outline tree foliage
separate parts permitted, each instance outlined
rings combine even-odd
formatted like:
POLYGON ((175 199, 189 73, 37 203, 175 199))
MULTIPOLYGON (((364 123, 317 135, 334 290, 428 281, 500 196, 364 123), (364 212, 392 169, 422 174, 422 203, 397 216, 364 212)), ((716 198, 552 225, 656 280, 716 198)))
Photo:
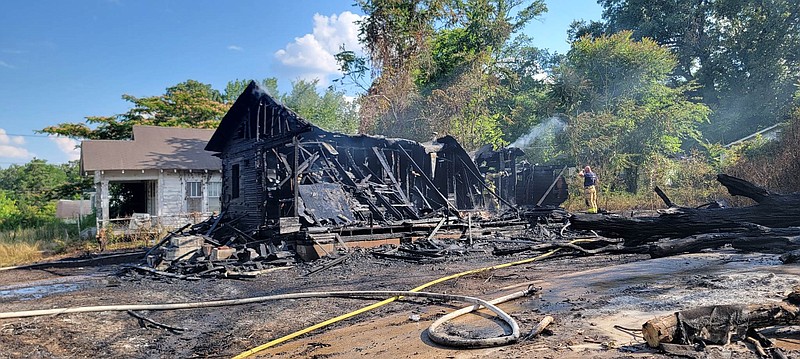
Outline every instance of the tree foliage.
POLYGON ((678 153, 685 139, 698 138, 697 125, 707 119, 708 111, 706 106, 689 101, 686 94, 691 90, 690 84, 671 87, 666 84, 670 73, 676 65, 676 59, 668 50, 647 39, 633 41, 631 32, 622 32, 613 35, 594 38, 584 37, 574 42, 564 62, 555 69, 555 80, 550 96, 562 112, 570 115, 564 142, 569 156, 579 163, 591 163, 605 170, 608 179, 619 178, 624 189, 635 192, 640 184, 640 174, 647 172, 654 161, 678 153))
POLYGON ((736 161, 728 161, 725 171, 733 175, 749 179, 761 185, 776 191, 788 193, 800 191, 800 179, 796 174, 800 172, 800 149, 797 145, 800 140, 800 106, 796 106, 793 111, 787 124, 783 126, 778 141, 767 141, 761 138, 741 144, 730 150, 725 154, 736 161))
POLYGON ((126 94, 121 97, 133 105, 126 113, 109 116, 87 116, 85 123, 62 123, 58 125, 46 127, 40 132, 84 139, 127 139, 131 137, 133 125, 149 125, 174 127, 215 128, 230 106, 222 101, 232 98, 233 94, 223 94, 206 84, 193 80, 188 80, 168 88, 163 95, 139 97, 126 94))
POLYGON ((6 191, 0 190, 0 228, 5 228, 7 224, 17 218, 20 212, 16 205, 16 201, 8 195, 6 191))
MULTIPOLYGON (((126 113, 109 116, 87 116, 84 123, 62 123, 44 128, 40 132, 82 139, 130 139, 134 125, 146 125, 172 127, 204 128, 213 129, 217 127, 222 118, 230 107, 249 84, 250 80, 236 80, 228 82, 223 93, 215 89, 210 85, 193 80, 188 80, 174 86, 168 87, 163 95, 140 97, 125 94, 121 97, 132 105, 126 113)), ((277 100, 285 102, 299 114, 326 129, 353 132, 353 106, 345 97, 343 93, 329 89, 321 95, 316 90, 318 82, 297 81, 293 83, 293 90, 288 94, 280 94, 276 78, 267 78, 260 82, 277 100)))
POLYGON ((603 17, 606 22, 578 23, 572 29, 573 36, 609 34, 632 29, 634 39, 650 38, 671 49, 678 59, 678 64, 673 73, 673 79, 679 83, 695 82, 700 86, 693 91, 713 110, 710 124, 703 127, 706 137, 714 141, 729 142, 786 119, 791 107, 792 86, 800 77, 800 4, 795 0, 705 0, 701 1, 599 0, 604 9, 603 17))
POLYGON ((330 87, 321 95, 317 90, 319 80, 308 81, 299 80, 294 82, 290 93, 282 95, 280 99, 285 105, 316 125, 326 130, 351 134, 357 131, 358 122, 356 105, 345 96, 343 92, 336 91, 330 87))
POLYGON ((469 149, 486 143, 505 144, 503 129, 504 114, 494 108, 510 96, 509 86, 519 78, 503 77, 504 55, 512 35, 532 19, 546 10, 543 1, 499 0, 467 0, 455 1, 433 0, 405 1, 393 0, 363 0, 358 2, 367 17, 360 25, 360 38, 368 52, 368 59, 358 59, 349 52, 341 52, 338 57, 345 71, 366 71, 371 64, 373 80, 364 95, 360 97, 360 131, 378 133, 427 141, 434 135, 452 134, 469 149))
POLYGON ((3 196, 0 200, 0 217, 6 215, 5 219, 1 218, 4 228, 17 226, 30 227, 49 221, 55 214, 55 199, 80 199, 83 192, 91 188, 91 180, 80 177, 78 161, 74 161, 64 164, 50 164, 40 159, 34 159, 23 165, 12 165, 5 169, 0 169, 0 192, 3 196))

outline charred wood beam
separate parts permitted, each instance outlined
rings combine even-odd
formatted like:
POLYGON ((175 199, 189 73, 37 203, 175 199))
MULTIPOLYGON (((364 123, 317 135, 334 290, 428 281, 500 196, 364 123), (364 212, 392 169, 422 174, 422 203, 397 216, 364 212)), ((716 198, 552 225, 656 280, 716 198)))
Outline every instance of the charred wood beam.
POLYGON ((759 203, 771 201, 777 197, 781 197, 781 195, 771 192, 742 179, 722 174, 717 175, 717 181, 727 188, 730 194, 736 196, 742 196, 750 198, 759 203))
POLYGON ((550 243, 546 244, 531 245, 512 248, 495 248, 492 252, 493 255, 507 255, 530 251, 543 252, 558 249, 564 249, 573 250, 575 254, 584 255, 594 255, 603 253, 616 254, 634 254, 647 253, 649 248, 647 246, 627 247, 616 244, 607 245, 602 247, 592 249, 583 247, 572 243, 550 243))
MULTIPOLYGON (((463 183, 467 193, 472 208, 476 208, 477 207, 477 203, 475 197, 474 191, 473 191, 475 188, 471 186, 467 183, 463 183)), ((467 171, 464 165, 461 169, 462 170, 463 176, 462 178, 466 179, 467 177, 467 171)), ((484 203, 482 195, 480 199, 481 201, 481 205, 486 208, 486 203, 484 203)), ((480 191, 476 192, 480 193, 480 191)))
POLYGON ((401 211, 405 213, 407 217, 415 220, 420 218, 416 211, 414 204, 410 202, 403 202, 403 200, 399 194, 394 192, 389 192, 384 195, 389 199, 393 199, 401 201, 401 203, 395 203, 393 206, 400 209, 401 211), (392 196, 396 197, 398 198, 392 198, 392 196))
POLYGON ((432 208, 431 204, 428 201, 426 197, 419 188, 416 185, 412 187, 414 190, 421 199, 426 207, 428 208, 432 208))
POLYGON ((386 219, 384 215, 380 210, 375 202, 370 199, 367 195, 362 193, 363 194, 357 194, 358 198, 362 199, 365 203, 366 202, 371 212, 375 216, 380 220, 386 223, 386 219))
POLYGON ((346 157, 349 164, 353 170, 358 176, 362 183, 372 178, 378 183, 384 184, 382 180, 377 176, 367 167, 363 165, 358 164, 351 153, 349 149, 344 152, 346 157), (362 168, 368 171, 370 173, 365 174, 362 170, 362 168))
POLYGON ((368 179, 370 175, 365 176, 365 175, 361 170, 358 165, 353 158, 351 152, 350 154, 350 149, 347 149, 343 151, 345 155, 345 158, 352 169, 354 173, 358 178, 359 180, 363 180, 368 179))
POLYGON ((247 242, 252 242, 256 241, 256 239, 237 228, 235 227, 230 227, 233 231, 247 239, 247 242))
POLYGON ((403 219, 404 217, 401 212, 396 209, 392 204, 384 195, 377 191, 374 192, 374 193, 379 202, 390 212, 394 215, 397 220, 403 219))
POLYGON ((722 174, 717 178, 732 194, 745 196, 759 202, 753 206, 733 208, 695 208, 675 207, 662 211, 659 217, 628 218, 616 215, 572 214, 570 221, 573 229, 582 230, 594 230, 602 232, 609 236, 616 236, 626 239, 626 245, 636 245, 662 238, 682 238, 697 234, 719 232, 734 232, 748 229, 747 223, 776 228, 800 226, 800 193, 784 195, 771 192, 740 179, 722 174))
POLYGON ((662 238, 681 238, 701 233, 708 233, 722 231, 734 231, 741 227, 741 223, 747 221, 736 216, 732 219, 715 213, 708 213, 708 211, 717 211, 717 209, 700 210, 683 208, 663 213, 658 217, 629 218, 614 214, 608 215, 602 215, 575 213, 570 218, 571 228, 577 230, 595 230, 607 237, 619 237, 625 239, 626 245, 637 245, 658 240, 662 238))
POLYGON ((430 178, 426 175, 422 168, 415 162, 411 156, 402 146, 398 145, 398 147, 403 155, 404 154, 414 168, 421 176, 429 187, 443 200, 447 207, 452 209, 453 213, 459 218, 462 218, 460 214, 458 209, 443 195, 433 183, 430 178))
POLYGON ((397 181, 389 164, 384 154, 380 149, 376 147, 372 147, 372 149, 378 159, 386 174, 401 197, 404 203, 409 203, 409 201, 398 181, 397 181))
POLYGON ((537 207, 539 207, 550 193, 568 167, 566 165, 560 172, 559 174, 551 184, 536 204, 537 207))
MULTIPOLYGON (((312 153, 303 146, 304 142, 298 142, 298 146, 297 147, 302 154, 303 156, 307 157, 312 155, 312 153)), ((286 146, 293 146, 290 144, 286 146)))
POLYGON ((127 267, 138 271, 150 273, 155 274, 161 276, 180 279, 189 280, 198 280, 201 278, 194 276, 189 276, 161 271, 151 268, 140 266, 127 266, 127 267))
POLYGON ((741 194, 759 201, 757 205, 733 208, 693 208, 675 207, 662 211, 658 217, 629 218, 616 215, 573 214, 570 220, 573 229, 584 230, 595 230, 605 233, 607 237, 618 236, 625 239, 627 245, 636 245, 657 240, 661 238, 682 238, 698 234, 718 232, 736 232, 748 229, 747 223, 777 228, 800 226, 800 194, 783 195, 769 192, 752 185, 744 185, 745 181, 721 174, 719 179, 723 185, 732 186, 732 193, 741 194))
POLYGON ((784 264, 788 264, 795 263, 799 261, 800 261, 800 249, 796 250, 795 250, 782 254, 779 258, 784 264))
POLYGON ((226 211, 222 211, 214 220, 211 226, 207 232, 205 234, 207 237, 214 233, 217 229, 217 227, 220 221, 223 217, 226 211))
POLYGON ((308 276, 315 273, 331 268, 345 261, 352 256, 356 252, 350 252, 342 256, 332 260, 324 264, 319 267, 312 269, 307 273, 303 276, 308 276))
POLYGON ((431 251, 417 250, 400 247, 399 246, 398 251, 411 254, 417 256, 426 257, 439 258, 444 256, 444 254, 440 253, 442 251, 431 251))
POLYGON ((440 229, 446 221, 447 219, 448 218, 444 217, 438 223, 428 235, 425 239, 429 241, 434 238, 436 234, 440 229))
POLYGON ((383 185, 385 185, 385 183, 381 177, 382 176, 379 176, 374 172, 367 166, 365 165, 361 165, 361 168, 367 171, 369 177, 370 175, 373 180, 374 178, 374 182, 383 185))
POLYGON ((154 326, 168 330, 175 333, 180 334, 180 332, 186 331, 187 329, 182 327, 178 327, 172 326, 158 322, 157 322, 142 315, 134 312, 131 310, 127 310, 126 312, 133 317, 139 320, 140 327, 145 328, 147 325, 144 323, 149 323, 154 326))
POLYGON ((287 177, 291 177, 293 174, 293 169, 291 165, 288 162, 285 155, 281 154, 274 148, 273 147, 272 152, 275 156, 283 165, 288 175, 287 177))
POLYGON ((800 249, 800 228, 752 230, 745 232, 706 234, 696 235, 681 239, 661 241, 650 245, 649 253, 653 259, 685 253, 697 252, 703 249, 711 249, 729 245, 736 249, 749 252, 776 253, 784 253, 800 249))
POLYGON ((293 199, 292 205, 294 218, 299 216, 299 207, 298 203, 299 195, 299 182, 298 159, 300 146, 297 135, 292 137, 293 150, 294 154, 293 158, 294 164, 292 173, 293 199))
POLYGON ((389 252, 383 252, 373 251, 369 253, 378 258, 395 259, 414 262, 420 263, 418 262, 433 263, 443 261, 447 260, 441 257, 437 258, 424 256, 408 256, 400 255, 389 252))
POLYGON ((468 171, 477 181, 486 190, 500 201, 508 206, 516 212, 519 213, 520 209, 500 196, 494 191, 486 185, 484 178, 473 172, 468 164, 466 164, 462 158, 458 157, 459 160, 464 168, 468 169, 468 171))
POLYGON ((297 169, 297 173, 301 175, 314 165, 315 162, 321 157, 319 153, 313 153, 312 155, 301 164, 299 165, 297 169))
POLYGON ((655 186, 654 189, 655 193, 662 199, 668 208, 676 207, 674 204, 664 192, 657 186, 655 186))
POLYGON ((345 184, 352 187, 357 190, 358 187, 354 180, 350 177, 346 171, 336 158, 332 157, 325 156, 325 160, 334 165, 334 166, 345 184))

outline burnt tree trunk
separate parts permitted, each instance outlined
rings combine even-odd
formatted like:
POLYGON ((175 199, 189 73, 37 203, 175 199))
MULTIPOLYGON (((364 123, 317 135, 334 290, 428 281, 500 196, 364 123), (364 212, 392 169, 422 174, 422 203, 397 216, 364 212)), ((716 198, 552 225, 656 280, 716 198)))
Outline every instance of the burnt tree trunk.
POLYGON ((570 220, 572 229, 601 231, 608 236, 617 236, 625 239, 625 245, 637 245, 663 238, 681 238, 703 233, 724 232, 736 232, 745 229, 752 224, 776 228, 800 226, 800 192, 786 195, 771 192, 738 178, 720 174, 716 178, 733 195, 744 196, 752 199, 758 203, 752 206, 733 208, 696 208, 674 207, 664 210, 656 217, 629 218, 617 215, 573 214, 570 220))
POLYGON ((794 292, 781 302, 760 304, 742 305, 727 305, 700 307, 677 312, 673 314, 652 319, 643 324, 643 335, 648 344, 652 347, 657 347, 663 343, 691 344, 699 340, 711 344, 725 345, 732 339, 742 340, 750 329, 757 329, 771 326, 800 325, 800 309, 797 305, 798 292, 794 292))
POLYGON ((701 234, 679 239, 665 240, 650 244, 648 252, 652 258, 666 257, 683 253, 693 253, 705 249, 711 249, 729 245, 736 249, 751 252, 774 253, 786 253, 800 249, 800 228, 771 229, 762 227, 762 229, 741 232, 725 233, 701 234))

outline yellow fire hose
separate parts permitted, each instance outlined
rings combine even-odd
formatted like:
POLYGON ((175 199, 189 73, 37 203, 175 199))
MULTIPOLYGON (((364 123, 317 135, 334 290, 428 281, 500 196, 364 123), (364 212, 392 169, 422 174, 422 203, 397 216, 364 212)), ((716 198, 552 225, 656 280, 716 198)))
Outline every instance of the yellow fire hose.
MULTIPOLYGON (((373 304, 319 323, 247 350, 233 357, 233 359, 247 358, 257 353, 300 336, 338 322, 380 307, 393 302, 403 297, 401 296, 395 296, 373 304)), ((557 248, 541 255, 523 260, 470 270, 458 273, 437 279, 424 284, 410 290, 410 292, 418 292, 431 286, 453 279, 473 274, 534 262, 548 257, 558 252, 562 248, 557 248)), ((588 240, 582 239, 569 242, 571 244, 591 242, 594 240, 588 240)))

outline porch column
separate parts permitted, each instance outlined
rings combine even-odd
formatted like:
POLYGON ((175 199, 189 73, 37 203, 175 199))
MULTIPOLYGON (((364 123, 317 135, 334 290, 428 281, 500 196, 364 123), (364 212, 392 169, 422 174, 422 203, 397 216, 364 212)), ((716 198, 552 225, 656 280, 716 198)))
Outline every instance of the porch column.
POLYGON ((95 175, 96 207, 100 209, 97 212, 97 224, 98 232, 109 224, 109 181, 105 179, 101 171, 97 171, 95 175))

